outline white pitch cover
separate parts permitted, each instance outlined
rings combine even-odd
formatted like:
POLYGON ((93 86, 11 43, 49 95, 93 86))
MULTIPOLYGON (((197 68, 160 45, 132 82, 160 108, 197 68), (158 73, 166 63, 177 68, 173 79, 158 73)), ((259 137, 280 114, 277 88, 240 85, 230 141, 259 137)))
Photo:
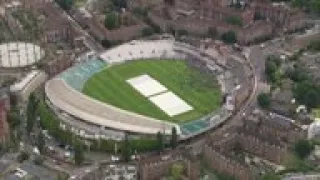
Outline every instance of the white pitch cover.
POLYGON ((157 106, 168 115, 171 117, 174 116, 179 115, 186 112, 193 110, 193 107, 192 107, 183 100, 173 93, 171 92, 165 92, 165 93, 150 97, 149 99, 157 106))
POLYGON ((127 84, 128 82, 130 85, 144 96, 147 97, 167 91, 167 88, 160 83, 159 82, 148 75, 144 74, 127 80, 127 84))

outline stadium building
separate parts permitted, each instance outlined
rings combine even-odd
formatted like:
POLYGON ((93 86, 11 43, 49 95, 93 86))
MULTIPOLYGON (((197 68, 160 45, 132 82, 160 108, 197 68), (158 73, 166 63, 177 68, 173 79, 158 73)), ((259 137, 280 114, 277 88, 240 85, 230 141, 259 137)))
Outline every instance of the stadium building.
MULTIPOLYGON (((218 64, 214 58, 209 56, 192 46, 171 40, 162 40, 144 41, 136 40, 113 48, 102 53, 96 58, 79 64, 68 69, 46 83, 45 89, 46 95, 46 102, 61 120, 61 128, 69 128, 78 135, 87 138, 100 138, 120 140, 124 138, 125 132, 134 135, 154 135, 159 132, 170 135, 174 126, 181 138, 187 138, 208 130, 219 125, 231 115, 231 111, 226 109, 231 104, 225 104, 201 118, 182 123, 177 123, 170 121, 165 121, 155 118, 125 110, 85 95, 82 91, 87 81, 93 76, 106 68, 138 60, 151 59, 155 61, 168 60, 180 60, 193 61, 196 66, 201 66, 214 75, 221 77, 226 69, 224 65, 218 64)), ((127 83, 141 95, 147 98, 169 116, 173 116, 177 114, 192 110, 194 108, 181 99, 171 91, 148 75, 143 75, 127 80, 127 83)), ((224 81, 220 79, 219 84, 225 88, 224 81)))
POLYGON ((12 42, 8 43, 0 44, 0 68, 20 68, 32 65, 38 62, 44 57, 45 53, 43 49, 37 45, 31 43, 21 42, 12 42))

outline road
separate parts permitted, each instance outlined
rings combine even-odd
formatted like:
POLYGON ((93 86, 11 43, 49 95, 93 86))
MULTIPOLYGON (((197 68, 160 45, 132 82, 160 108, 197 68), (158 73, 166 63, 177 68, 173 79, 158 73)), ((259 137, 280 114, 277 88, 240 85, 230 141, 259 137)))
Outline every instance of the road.
POLYGON ((251 88, 251 93, 247 100, 244 104, 228 122, 221 128, 225 129, 236 125, 237 126, 241 124, 240 120, 244 117, 243 116, 250 114, 252 110, 256 107, 256 100, 259 93, 259 88, 258 88, 260 80, 261 74, 263 71, 263 64, 264 66, 263 59, 263 53, 258 46, 248 47, 248 53, 246 56, 246 58, 248 65, 251 70, 253 75, 250 80, 251 80, 251 84, 252 90, 251 88))
POLYGON ((205 138, 207 138, 207 135, 213 137, 219 134, 226 132, 229 128, 234 127, 238 127, 242 125, 242 118, 246 115, 250 114, 257 106, 257 97, 260 92, 261 77, 264 73, 264 54, 258 46, 253 46, 248 48, 247 49, 247 55, 245 55, 247 63, 246 61, 243 65, 248 65, 251 71, 252 71, 252 75, 250 79, 251 81, 251 91, 250 95, 246 101, 241 107, 234 115, 224 122, 222 126, 218 128, 213 129, 205 135, 201 135, 197 137, 192 138, 183 144, 182 146, 187 146, 191 147, 195 149, 202 146, 205 142, 205 138))
POLYGON ((253 109, 257 106, 257 100, 256 102, 257 97, 260 92, 260 90, 259 86, 264 70, 264 57, 263 53, 259 47, 260 46, 252 46, 247 49, 246 59, 248 64, 247 64, 252 72, 253 76, 251 76, 251 93, 247 100, 241 108, 236 113, 224 126, 230 127, 232 126, 242 124, 239 122, 243 117, 244 116, 250 114, 253 109))

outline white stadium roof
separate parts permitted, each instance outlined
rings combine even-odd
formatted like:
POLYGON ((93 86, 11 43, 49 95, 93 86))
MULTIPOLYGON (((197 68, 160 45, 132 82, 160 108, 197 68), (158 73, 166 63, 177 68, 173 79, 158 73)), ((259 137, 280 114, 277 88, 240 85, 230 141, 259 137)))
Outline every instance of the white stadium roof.
POLYGON ((107 127, 109 128, 137 133, 150 134, 155 134, 158 132, 163 132, 166 134, 171 134, 172 127, 176 127, 179 135, 181 130, 177 124, 167 122, 155 119, 140 115, 120 109, 91 98, 85 95, 80 92, 75 90, 68 85, 62 80, 57 78, 49 81, 46 85, 46 94, 49 99, 54 106, 58 107, 62 110, 89 123, 107 127))
POLYGON ((0 47, 0 67, 11 68, 23 67, 26 66, 31 65, 37 62, 43 58, 45 53, 44 52, 39 46, 31 43, 19 42, 12 42, 10 43, 1 44, 0 47))
POLYGON ((14 84, 10 86, 10 91, 14 92, 21 91, 34 77, 38 75, 41 71, 37 70, 34 70, 29 73, 22 79, 14 84))
POLYGON ((113 48, 107 51, 106 51, 100 55, 100 58, 109 63, 121 63, 125 61, 137 59, 146 59, 158 57, 163 56, 171 56, 171 57, 175 55, 174 48, 174 41, 167 40, 147 41, 140 41, 136 40, 113 48))

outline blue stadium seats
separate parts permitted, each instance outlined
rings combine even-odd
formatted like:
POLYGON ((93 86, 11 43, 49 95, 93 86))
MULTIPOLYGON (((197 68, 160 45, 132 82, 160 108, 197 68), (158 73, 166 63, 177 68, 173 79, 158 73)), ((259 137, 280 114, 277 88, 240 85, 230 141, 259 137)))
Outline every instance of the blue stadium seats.
POLYGON ((96 73, 101 71, 101 70, 107 66, 106 62, 99 60, 93 60, 86 62, 73 67, 62 73, 60 76, 63 80, 76 90, 81 91, 84 85, 89 78, 96 73))
POLYGON ((197 134, 197 133, 202 131, 206 128, 210 126, 209 119, 211 117, 204 117, 204 118, 187 123, 180 125, 181 130, 182 134, 187 135, 193 134, 197 134))

